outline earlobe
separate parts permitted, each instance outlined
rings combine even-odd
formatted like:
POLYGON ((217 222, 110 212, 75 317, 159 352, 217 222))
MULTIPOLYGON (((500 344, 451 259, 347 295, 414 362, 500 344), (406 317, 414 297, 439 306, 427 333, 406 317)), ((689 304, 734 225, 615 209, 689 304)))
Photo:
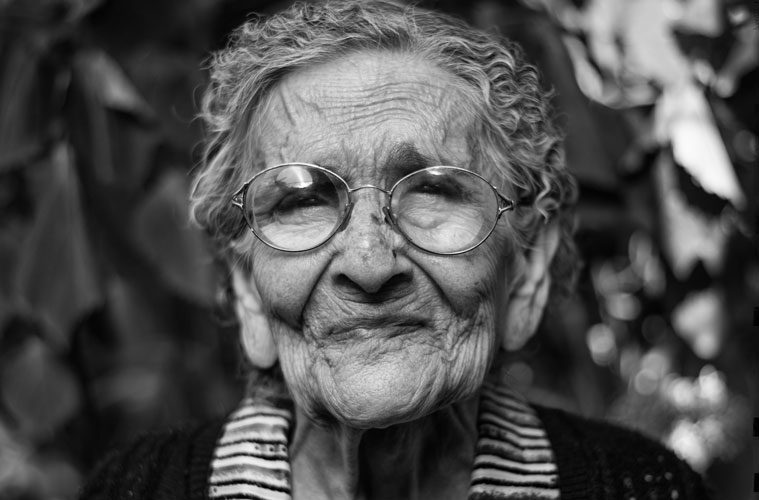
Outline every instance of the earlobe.
POLYGON ((239 268, 233 268, 232 273, 232 284, 235 295, 235 311, 239 321, 241 339, 246 355, 254 366, 261 369, 267 369, 274 365, 278 357, 276 346, 270 327, 262 306, 259 292, 252 278, 248 276, 239 268))
MULTIPOLYGON (((512 290, 507 299, 505 318, 499 330, 502 349, 513 351, 520 349, 534 334, 542 317, 548 298, 551 286, 550 267, 557 249, 560 235, 558 225, 554 223, 543 228, 530 249, 526 250, 525 255, 519 255, 517 265, 522 271, 519 282, 512 290)), ((512 275, 506 279, 514 279, 512 275)))

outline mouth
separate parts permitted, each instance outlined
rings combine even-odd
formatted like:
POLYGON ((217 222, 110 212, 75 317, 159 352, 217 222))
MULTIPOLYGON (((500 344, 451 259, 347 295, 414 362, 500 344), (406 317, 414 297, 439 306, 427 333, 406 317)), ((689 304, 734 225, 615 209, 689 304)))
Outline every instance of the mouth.
POLYGON ((336 322, 329 328, 327 337, 337 340, 343 339, 370 338, 382 337, 387 338, 413 333, 427 326, 427 322, 420 318, 407 316, 382 316, 378 317, 370 317, 348 318, 336 322))

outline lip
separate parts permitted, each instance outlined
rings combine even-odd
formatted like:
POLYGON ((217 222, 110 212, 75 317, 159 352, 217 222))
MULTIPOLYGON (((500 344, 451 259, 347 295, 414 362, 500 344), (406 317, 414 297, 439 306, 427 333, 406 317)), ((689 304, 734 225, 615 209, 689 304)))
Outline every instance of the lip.
POLYGON ((389 316, 365 317, 358 317, 348 318, 335 322, 328 330, 328 336, 333 338, 338 337, 354 338, 379 336, 388 337, 392 337, 408 333, 412 333, 427 326, 427 321, 419 317, 411 316, 389 316))

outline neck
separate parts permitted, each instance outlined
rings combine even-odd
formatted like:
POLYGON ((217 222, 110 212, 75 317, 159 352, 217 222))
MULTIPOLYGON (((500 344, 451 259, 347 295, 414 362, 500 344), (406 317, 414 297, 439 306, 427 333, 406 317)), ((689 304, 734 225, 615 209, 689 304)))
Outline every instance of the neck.
POLYGON ((477 436, 476 423, 478 397, 474 397, 454 404, 418 420, 381 429, 358 429, 339 424, 327 426, 315 424, 296 408, 295 431, 290 447, 294 498, 325 499, 426 499, 465 498, 469 486, 471 465, 477 436))

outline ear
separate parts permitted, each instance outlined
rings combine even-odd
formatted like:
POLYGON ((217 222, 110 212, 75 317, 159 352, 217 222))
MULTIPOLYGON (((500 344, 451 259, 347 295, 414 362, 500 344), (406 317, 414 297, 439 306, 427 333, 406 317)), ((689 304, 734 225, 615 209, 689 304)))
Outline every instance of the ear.
MULTIPOLYGON (((505 318, 499 332, 502 347, 508 351, 514 351, 520 348, 534 335, 545 308, 551 286, 551 280, 549 269, 557 249, 560 237, 559 227, 555 222, 542 227, 533 245, 522 253, 518 254, 517 261, 511 271, 516 271, 518 276, 517 283, 512 289, 507 298, 505 318)), ((513 274, 507 278, 514 280, 513 274)))
POLYGON ((253 278, 238 267, 234 267, 232 271, 232 285, 235 295, 235 309, 240 325, 241 339, 246 355, 256 368, 267 369, 274 365, 278 357, 276 345, 267 319, 263 309, 259 292, 253 278))

